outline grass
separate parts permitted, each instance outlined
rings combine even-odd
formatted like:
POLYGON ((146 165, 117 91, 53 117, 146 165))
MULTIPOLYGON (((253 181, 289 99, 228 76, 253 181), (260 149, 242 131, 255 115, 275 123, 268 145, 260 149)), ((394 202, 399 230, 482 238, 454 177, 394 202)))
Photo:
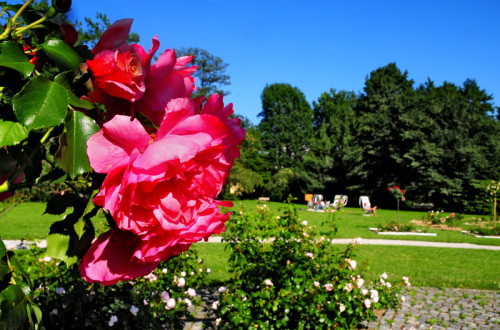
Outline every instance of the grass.
MULTIPOLYGON (((463 249, 393 246, 365 246, 361 245, 357 252, 357 260, 360 267, 367 261, 364 271, 365 278, 370 281, 376 281, 381 273, 386 272, 393 278, 399 279, 403 276, 409 276, 413 285, 419 286, 487 289, 500 290, 500 280, 498 276, 500 269, 500 251, 463 249)), ((0 238, 5 239, 43 239, 48 235, 50 226, 54 221, 61 220, 62 216, 43 214, 45 206, 43 203, 22 203, 0 218, 0 238)), ((363 216, 363 211, 359 208, 346 207, 337 216, 335 221, 339 230, 336 238, 352 238, 357 237, 377 239, 382 237, 367 230, 390 222, 396 218, 396 210, 378 210, 378 217, 363 216)), ((226 244, 198 243, 194 245, 200 256, 211 270, 210 278, 214 285, 229 281, 228 251, 224 249, 226 244)), ((383 239, 396 239, 500 245, 500 239, 491 239, 470 237, 454 231, 436 230, 428 230, 439 234, 435 237, 384 236, 383 239)), ((330 214, 306 211, 304 206, 298 205, 301 218, 316 226, 323 232, 329 231, 331 222, 330 214)), ((424 219, 425 212, 400 211, 400 223, 407 223, 414 219, 424 219)), ((235 202, 234 212, 238 212, 242 205, 247 211, 255 210, 257 205, 264 206, 256 201, 235 202)), ((275 213, 284 204, 273 202, 267 204, 275 213)), ((94 224, 101 229, 104 225, 102 217, 96 217, 94 224)), ((343 247, 338 245, 339 250, 343 247)))
MULTIPOLYGON (((353 238, 357 237, 373 239, 411 240, 476 244, 481 245, 493 245, 500 246, 500 239, 490 238, 480 238, 462 234, 459 230, 426 229, 430 233, 437 233, 437 236, 398 236, 386 235, 382 236, 370 231, 369 228, 376 227, 381 227, 383 224, 390 223, 397 218, 397 211, 393 210, 377 210, 377 217, 369 216, 363 216, 364 211, 358 207, 344 207, 340 213, 336 214, 335 221, 338 227, 338 232, 335 238, 353 238)), ((320 232, 326 232, 330 230, 331 218, 331 214, 329 213, 307 211, 305 205, 297 205, 301 218, 308 221, 310 225, 316 225, 320 232)), ((426 218, 426 212, 404 211, 400 211, 400 223, 407 224, 412 220, 421 220, 426 218)), ((246 210, 251 211, 255 210, 258 205, 262 206, 265 204, 252 200, 234 202, 233 212, 237 212, 243 206, 246 210)), ((273 212, 277 212, 284 204, 276 202, 272 202, 266 204, 273 212)), ((469 214, 458 226, 465 226, 464 223, 470 221, 473 216, 469 214)))
MULTIPOLYGON (((498 275, 500 268, 500 252, 496 251, 443 248, 392 246, 361 246, 357 250, 356 259, 365 279, 369 281, 377 281, 382 273, 386 272, 391 280, 401 280, 402 276, 408 276, 413 286, 438 287, 448 287, 495 290, 500 289, 500 279, 498 275)), ((211 270, 210 279, 215 285, 226 282, 230 279, 228 260, 230 251, 224 248, 226 244, 202 243, 196 243, 195 247, 200 257, 211 270)), ((343 248, 339 246, 339 251, 343 248)))

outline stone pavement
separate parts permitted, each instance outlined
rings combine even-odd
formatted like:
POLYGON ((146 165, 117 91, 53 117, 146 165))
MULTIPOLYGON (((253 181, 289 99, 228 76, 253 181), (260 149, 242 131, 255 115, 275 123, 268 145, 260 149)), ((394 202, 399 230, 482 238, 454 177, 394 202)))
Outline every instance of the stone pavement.
MULTIPOLYGON (((400 329, 472 329, 500 329, 500 295, 499 291, 449 288, 447 289, 420 287, 408 288, 404 293, 406 301, 400 305, 398 310, 387 310, 378 320, 362 324, 362 328, 369 329, 391 330, 400 329)), ((218 293, 211 295, 206 289, 202 294, 203 300, 207 303, 196 312, 196 321, 186 323, 183 330, 199 330, 213 327, 216 318, 215 311, 209 307, 218 299, 218 293)))

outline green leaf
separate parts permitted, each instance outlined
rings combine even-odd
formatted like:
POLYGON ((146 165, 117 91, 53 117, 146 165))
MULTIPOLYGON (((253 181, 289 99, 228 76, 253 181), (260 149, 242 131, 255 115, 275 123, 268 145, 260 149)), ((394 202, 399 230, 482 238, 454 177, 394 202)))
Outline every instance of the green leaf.
POLYGON ((69 104, 74 107, 83 109, 90 110, 94 109, 94 105, 87 100, 81 99, 74 94, 71 88, 71 82, 73 79, 73 73, 68 71, 69 72, 64 72, 58 75, 54 78, 54 82, 58 83, 66 88, 69 98, 69 104))
POLYGON ((10 41, 0 43, 0 66, 2 66, 10 68, 20 72, 27 77, 33 72, 34 65, 29 62, 29 58, 25 55, 20 45, 15 42, 10 41))
POLYGON ((0 146, 9 146, 16 145, 25 139, 28 135, 28 130, 22 124, 14 122, 8 121, 4 121, 0 119, 0 146))
POLYGON ((13 107, 16 115, 19 121, 30 129, 47 128, 61 124, 65 118, 68 106, 68 96, 64 87, 42 76, 38 76, 30 80, 30 82, 13 98, 13 107))
POLYGON ((78 198, 78 196, 74 194, 66 194, 64 195, 57 195, 52 197, 47 203, 46 209, 44 213, 50 214, 59 215, 65 212, 68 207, 73 206, 73 204, 78 198))
POLYGON ((52 234, 47 237, 47 249, 45 255, 53 257, 60 259, 68 264, 66 265, 71 265, 77 261, 77 256, 68 256, 67 253, 70 247, 70 236, 61 234, 52 234))
POLYGON ((6 249, 5 245, 1 239, 0 240, 0 259, 4 257, 6 253, 6 249))
POLYGON ((93 119, 78 111, 71 111, 69 119, 66 124, 66 132, 62 135, 61 140, 60 156, 55 160, 61 168, 73 178, 79 175, 92 170, 87 155, 87 141, 91 136, 99 131, 99 127, 93 119))
POLYGON ((39 324, 41 322, 42 318, 42 312, 39 306, 36 304, 32 302, 30 304, 33 311, 37 320, 37 322, 35 323, 39 324))
POLYGON ((48 39, 41 45, 43 50, 48 56, 52 60, 56 63, 56 65, 64 70, 76 70, 83 61, 75 49, 74 49, 61 39, 51 38, 48 39))

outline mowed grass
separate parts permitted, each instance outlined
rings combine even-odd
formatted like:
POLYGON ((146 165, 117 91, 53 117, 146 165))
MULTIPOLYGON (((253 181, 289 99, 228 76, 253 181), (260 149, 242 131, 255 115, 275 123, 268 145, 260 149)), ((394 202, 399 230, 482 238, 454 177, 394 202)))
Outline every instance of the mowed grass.
MULTIPOLYGON (((377 281, 382 273, 387 272, 390 281, 400 281, 403 276, 408 276, 413 286, 466 288, 496 290, 500 289, 500 251, 442 248, 393 246, 361 246, 357 250, 355 259, 358 263, 358 269, 363 273, 363 277, 369 281, 377 281)), ((196 243, 194 246, 200 258, 204 260, 205 265, 211 269, 209 278, 213 285, 222 285, 230 280, 228 259, 230 254, 229 249, 225 249, 226 244, 204 243, 196 243)), ((338 246, 340 252, 343 246, 338 246)))
MULTIPOLYGON (((421 229, 429 233, 437 233, 437 236, 405 236, 379 235, 369 230, 369 228, 375 228, 388 224, 397 219, 397 210, 377 210, 377 217, 371 216, 364 216, 364 211, 359 207, 344 207, 341 212, 334 213, 335 217, 334 221, 338 228, 338 232, 335 238, 353 238, 357 237, 373 239, 411 240, 476 244, 481 245, 493 245, 500 246, 500 238, 484 238, 467 235, 462 234, 461 230, 450 230, 432 229, 421 227, 421 229)), ((328 233, 331 229, 332 217, 331 213, 307 211, 307 208, 305 204, 296 204, 300 216, 302 220, 307 220, 310 225, 316 226, 320 233, 328 233)), ((235 201, 231 212, 239 212, 242 206, 246 212, 254 212, 256 208, 265 205, 273 212, 279 215, 279 211, 285 204, 276 202, 260 203, 253 200, 246 200, 242 201, 235 201)), ((421 220, 426 218, 426 212, 408 211, 400 211, 400 217, 399 222, 403 224, 407 224, 412 220, 421 220)), ((466 215, 463 221, 458 225, 465 229, 470 228, 463 223, 472 222, 472 218, 476 218, 481 216, 466 215)), ((354 201, 348 202, 352 205, 354 201)))
MULTIPOLYGON (((44 214, 46 206, 46 204, 41 202, 26 202, 19 204, 4 214, 0 219, 0 238, 5 240, 14 239, 25 239, 29 240, 44 239, 48 236, 50 227, 54 222, 62 220, 65 215, 58 215, 44 214)), ((100 212, 92 221, 93 221, 97 233, 101 233, 104 229, 106 220, 100 212)), ((70 213, 73 208, 69 208, 65 213, 70 213)))

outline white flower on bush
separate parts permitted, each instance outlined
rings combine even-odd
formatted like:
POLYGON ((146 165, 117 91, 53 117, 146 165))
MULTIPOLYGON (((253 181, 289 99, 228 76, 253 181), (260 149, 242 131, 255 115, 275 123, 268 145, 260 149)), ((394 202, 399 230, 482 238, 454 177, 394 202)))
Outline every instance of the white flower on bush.
POLYGON ((345 259, 349 265, 349 268, 353 270, 356 269, 357 263, 355 260, 353 260, 346 258, 348 259, 345 259))
POLYGON ((195 297, 196 296, 196 292, 195 289, 190 288, 184 293, 191 297, 195 297))
POLYGON ((165 309, 168 310, 175 308, 176 304, 176 303, 175 299, 171 298, 169 298, 166 302, 166 304, 165 309))
POLYGON ((351 292, 353 288, 353 284, 351 283, 347 283, 343 289, 348 292, 351 292))
POLYGON ((344 304, 340 303, 339 307, 340 313, 344 312, 346 308, 344 304))
POLYGON ((56 309, 54 309, 48 314, 51 315, 57 316, 58 314, 58 310, 56 309))
POLYGON ((222 293, 225 292, 226 292, 227 288, 224 286, 222 286, 217 290, 222 293))
POLYGON ((178 287, 184 287, 185 285, 185 279, 182 277, 178 279, 177 283, 178 287))
MULTIPOLYGON (((170 299, 170 294, 169 296, 168 292, 164 291, 160 294, 161 299, 165 302, 167 302, 168 299, 170 299)), ((146 303, 145 304, 146 306, 146 303)))
POLYGON ((390 282, 386 282, 386 284, 385 284, 387 288, 391 288, 391 286, 392 286, 390 282))
POLYGON ((373 302, 376 303, 379 301, 379 295, 377 290, 372 289, 371 291, 370 289, 371 296, 370 296, 373 302))
POLYGON ((265 285, 268 286, 273 286, 273 284, 271 280, 270 279, 266 279, 265 281, 265 285))
POLYGON ((279 214, 278 216, 275 217, 279 220, 280 218, 279 214))
POLYGON ((181 277, 186 277, 187 276, 186 272, 181 272, 181 277))
POLYGON ((381 278, 385 280, 388 278, 387 272, 386 274, 385 272, 379 276, 381 277, 381 278))
POLYGON ((151 282, 155 282, 157 279, 156 275, 153 272, 145 276, 143 277, 151 282))
POLYGON ((363 295, 367 295, 369 291, 365 288, 363 288, 361 292, 362 292, 363 295))
POLYGON ((305 220, 300 223, 304 226, 307 226, 308 222, 305 220))
POLYGON ((366 307, 366 308, 370 308, 371 307, 371 303, 370 299, 366 299, 365 298, 364 303, 366 307))
POLYGON ((410 287, 411 285, 410 281, 409 283, 409 278, 405 276, 402 277, 402 278, 407 286, 410 287))
POLYGON ((137 314, 139 310, 140 309, 135 306, 133 304, 130 309, 130 312, 135 316, 137 316, 137 314))
POLYGON ((210 273, 211 272, 210 268, 207 268, 206 271, 208 273, 210 273))
POLYGON ((56 294, 59 294, 60 295, 65 293, 65 289, 61 287, 57 287, 55 290, 56 294))
POLYGON ((309 252, 305 253, 306 256, 312 259, 314 259, 314 257, 313 253, 309 252))
POLYGON ((307 237, 311 237, 310 236, 308 233, 304 232, 303 231, 303 236, 307 238, 307 237))
POLYGON ((217 310, 219 305, 219 301, 215 301, 214 303, 213 301, 212 308, 212 309, 217 310))
POLYGON ((185 303, 187 307, 190 307, 192 304, 191 300, 187 298, 184 299, 184 303, 185 303))
POLYGON ((193 272, 191 272, 190 275, 192 276, 196 273, 193 272))
POLYGON ((51 261, 51 257, 47 256, 46 257, 38 259, 38 260, 42 262, 42 261, 45 262, 49 262, 51 261))
POLYGON ((148 305, 150 303, 145 299, 144 298, 143 303, 144 305, 148 305))
POLYGON ((317 287, 321 284, 319 282, 315 281, 314 280, 313 284, 316 288, 317 287))
POLYGON ((117 316, 113 315, 113 317, 112 315, 108 323, 108 324, 110 327, 114 325, 118 320, 117 316))
POLYGON ((404 296, 401 297, 402 302, 405 302, 406 301, 406 297, 404 296))
POLYGON ((165 274, 169 271, 168 270, 167 268, 163 268, 162 271, 163 274, 165 274))
POLYGON ((357 278, 356 280, 356 284, 358 288, 361 288, 362 287, 364 283, 364 279, 360 278, 357 278))
POLYGON ((333 289, 333 284, 329 283, 328 283, 324 285, 325 289, 328 291, 332 291, 333 289))

